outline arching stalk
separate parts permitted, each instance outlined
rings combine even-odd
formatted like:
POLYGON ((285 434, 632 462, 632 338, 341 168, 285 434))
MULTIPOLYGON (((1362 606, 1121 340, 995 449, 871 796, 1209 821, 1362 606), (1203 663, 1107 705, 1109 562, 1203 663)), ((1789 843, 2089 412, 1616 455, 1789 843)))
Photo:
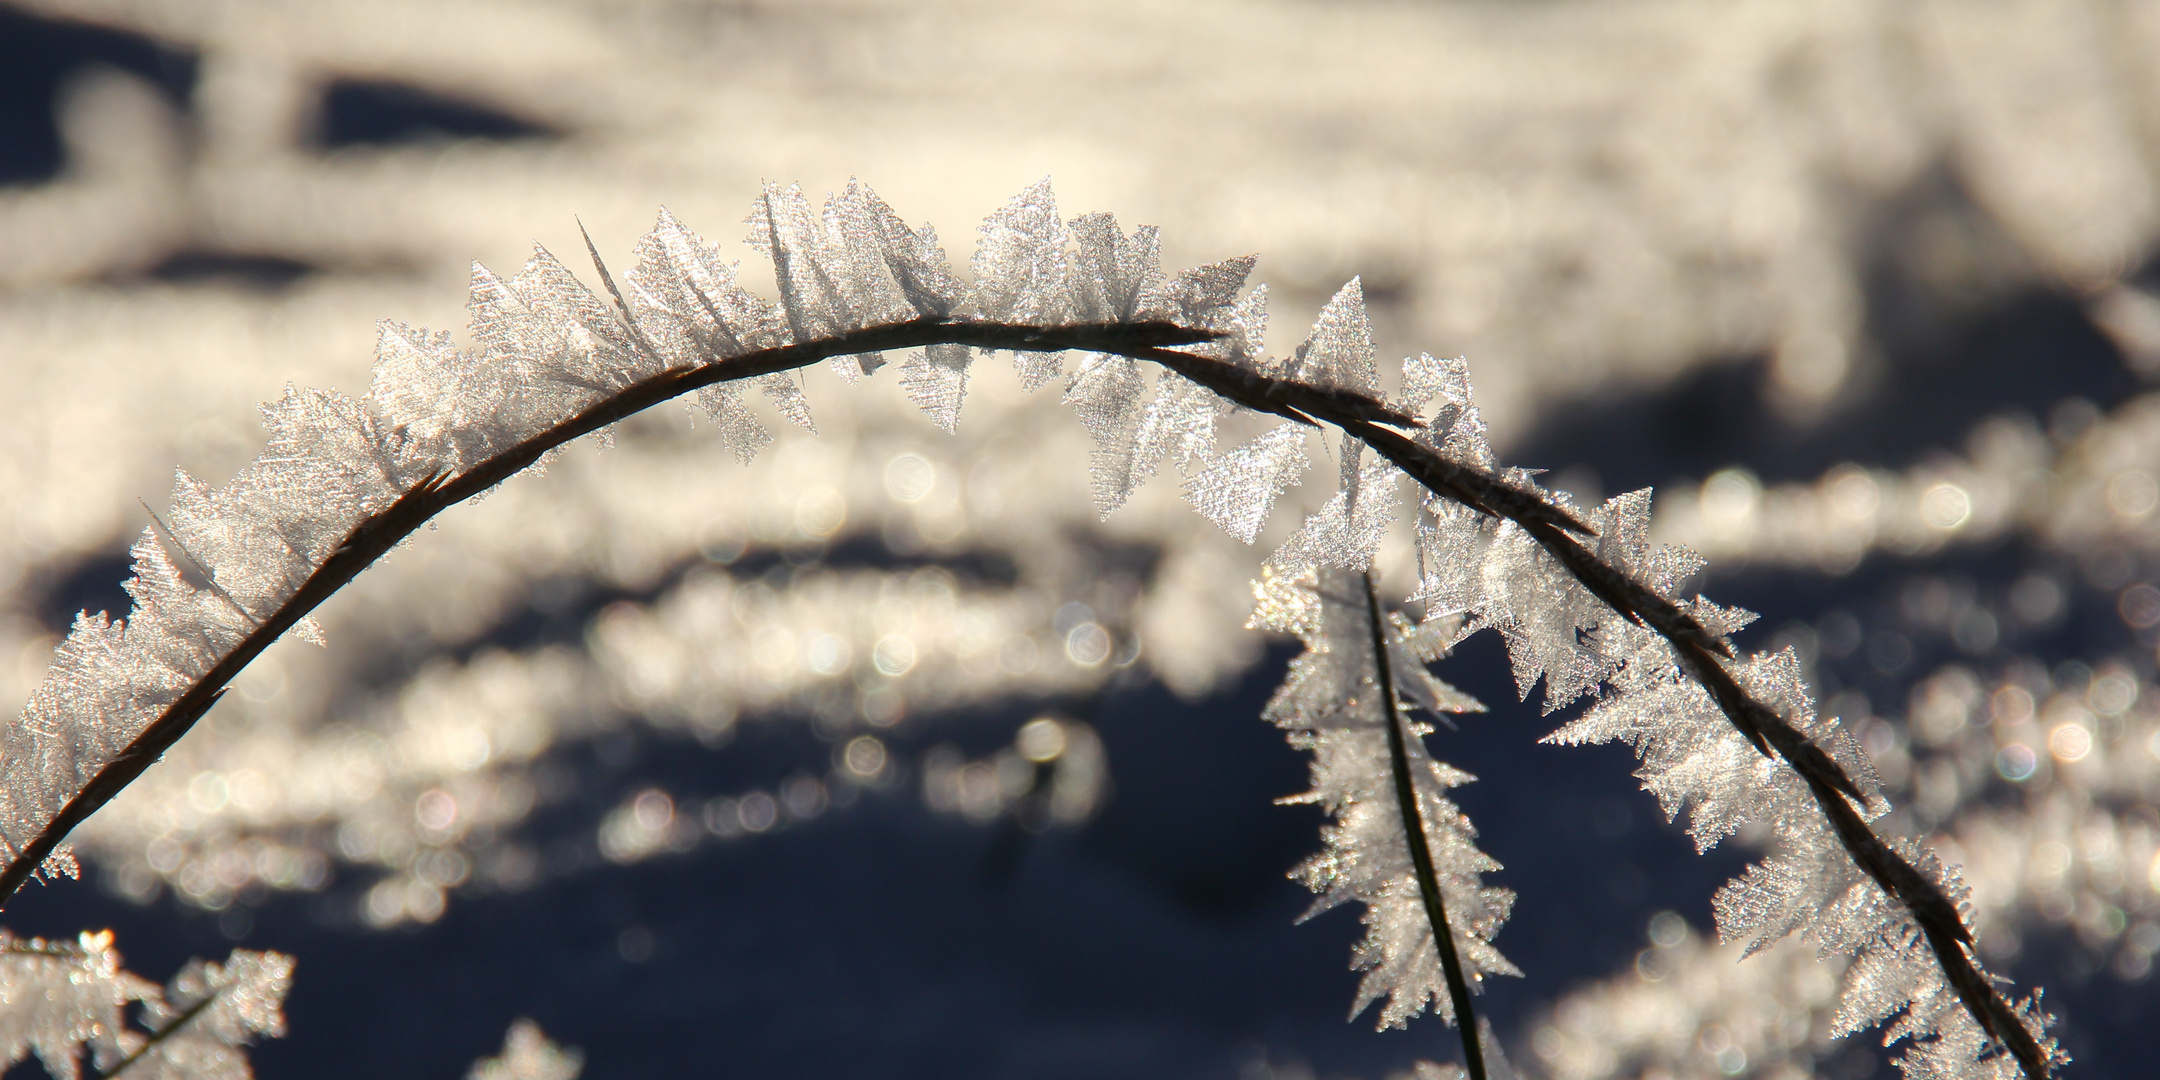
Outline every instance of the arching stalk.
MULTIPOLYGON (((1037 325, 968 320, 933 314, 783 346, 676 366, 627 387, 460 473, 429 476, 353 527, 339 546, 273 612, 249 614, 255 626, 112 759, 104 763, 0 872, 0 903, 17 892, 72 830, 144 772, 209 710, 247 663, 368 566, 444 509, 495 486, 563 444, 666 400, 706 386, 799 368, 829 357, 937 345, 1034 352, 1079 350, 1153 361, 1241 406, 1308 424, 1333 423, 1386 458, 1428 490, 1479 512, 1514 522, 1594 597, 1671 642, 1680 670, 1706 690, 1728 721, 1764 755, 1782 760, 1800 775, 1848 856, 1916 921, 1949 984, 1984 1032, 2007 1047, 2029 1080, 2047 1080, 2050 1056, 1971 957, 1971 939, 1948 895, 1875 833, 1860 814, 1867 800, 1842 767, 1774 708, 1749 692, 1728 668, 1734 649, 1677 604, 1603 560, 1578 538, 1592 533, 1579 519, 1534 491, 1447 456, 1386 426, 1417 427, 1416 421, 1361 393, 1275 378, 1222 359, 1175 350, 1219 338, 1217 332, 1162 322, 1037 325)), ((1428 852, 1419 871, 1444 961, 1454 952, 1439 911, 1428 852)), ((1406 784, 1400 731, 1390 724, 1398 759, 1398 786, 1406 784)), ((1450 989, 1468 1015, 1459 975, 1450 961, 1450 989)), ((1464 1025, 1467 1057, 1478 1059, 1473 1025, 1464 1025)), ((623 319, 642 349, 650 349, 624 307, 623 319)), ((1414 852, 1424 848, 1422 829, 1409 829, 1414 852)))

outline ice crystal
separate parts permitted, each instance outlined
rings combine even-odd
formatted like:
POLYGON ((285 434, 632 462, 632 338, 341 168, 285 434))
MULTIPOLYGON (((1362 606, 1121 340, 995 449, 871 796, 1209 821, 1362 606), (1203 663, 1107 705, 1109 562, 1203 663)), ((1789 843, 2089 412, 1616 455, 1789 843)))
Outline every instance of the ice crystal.
MULTIPOLYGON (((1429 1006, 1452 1023, 1455 1016, 1416 875, 1395 785, 1387 724, 1406 724, 1405 747, 1427 841, 1466 979, 1473 988, 1493 974, 1521 974, 1491 943, 1513 904, 1512 891, 1483 885, 1479 875, 1501 867, 1475 847, 1475 828, 1445 792, 1475 778, 1427 756, 1421 738, 1429 729, 1400 715, 1401 704, 1382 701, 1366 585, 1358 574, 1309 566, 1290 571, 1271 561, 1256 588, 1255 627, 1295 634, 1306 646, 1262 716, 1288 731, 1292 745, 1313 751, 1312 791, 1285 801, 1320 803, 1335 819, 1322 833, 1326 848, 1292 873, 1320 895, 1306 918, 1353 900, 1365 903, 1367 935, 1353 953, 1353 967, 1366 972, 1350 1014, 1354 1017, 1383 996, 1379 1027, 1399 1027, 1429 1006)), ((1483 709, 1479 703, 1437 679, 1427 669, 1442 638, 1390 612, 1382 620, 1390 675, 1405 698, 1436 716, 1483 709)))
POLYGON ((1160 317, 1164 300, 1165 281, 1158 264, 1159 230, 1152 226, 1140 226, 1129 237, 1121 232, 1113 216, 1103 213, 1089 213, 1073 220, 1069 227, 1077 246, 1070 268, 1071 318, 1081 322, 1129 322, 1142 317, 1143 312, 1160 317))
POLYGON ((223 965, 192 961, 163 990, 121 969, 111 932, 81 934, 75 943, 17 938, 0 929, 0 1068, 11 1066, 33 1052, 52 1075, 69 1080, 82 1076, 81 1051, 86 1048, 102 1073, 181 1080, 245 1080, 252 1075, 242 1048, 258 1036, 283 1034, 282 1000, 290 984, 291 959, 279 954, 235 951, 223 965), (126 1007, 139 1002, 147 1035, 126 1024, 126 1007))
POLYGON ((1295 484, 1309 464, 1305 443, 1305 427, 1287 423, 1277 426, 1219 457, 1211 457, 1204 468, 1184 485, 1187 498, 1199 512, 1245 543, 1254 543, 1265 524, 1275 498, 1295 484))
MULTIPOLYGON (((1246 256, 1184 270, 1167 287, 1166 306, 1142 314, 1157 317, 1165 317, 1182 325, 1206 327, 1212 329, 1236 329, 1238 320, 1253 318, 1251 309, 1236 304, 1238 294, 1257 262, 1256 257, 1246 256)), ((1265 313, 1244 336, 1249 347, 1257 354, 1265 313)), ((1264 294, 1247 302, 1264 306, 1264 294)))
POLYGON ((1292 381, 1371 394, 1377 388, 1377 370, 1370 323, 1364 306, 1361 279, 1355 278, 1343 286, 1322 310, 1310 336, 1298 349, 1283 375, 1292 381))
POLYGON ((1156 395, 1146 404, 1131 442, 1134 463, 1129 472, 1136 483, 1167 457, 1180 469, 1188 470, 1204 460, 1214 446, 1216 422, 1233 408, 1232 404, 1207 388, 1166 372, 1158 377, 1156 395))
POLYGON ((1426 408, 1428 402, 1437 401, 1418 439, 1452 460, 1487 472, 1497 471, 1497 464, 1487 436, 1485 424, 1473 401, 1466 358, 1436 359, 1427 353, 1404 361, 1402 384, 1392 402, 1401 410, 1415 414, 1426 408))
POLYGON ((475 1062, 467 1074, 466 1080, 576 1080, 582 1071, 583 1054, 575 1048, 566 1049, 549 1040, 536 1023, 530 1019, 521 1018, 511 1023, 501 1055, 475 1062))
POLYGON ((1063 402, 1073 407, 1096 444, 1090 463, 1096 504, 1099 512, 1106 517, 1126 500, 1135 486, 1153 471, 1155 463, 1134 453, 1145 379, 1136 361, 1121 356, 1090 354, 1083 357, 1069 385, 1063 402))
MULTIPOLYGON (((772 259, 791 340, 798 343, 836 336, 868 326, 904 322, 923 312, 922 305, 944 308, 943 282, 922 265, 924 239, 900 227, 889 208, 857 182, 827 202, 821 214, 814 214, 798 184, 782 188, 769 182, 749 219, 749 243, 772 259), (904 268, 923 271, 909 275, 916 288, 908 291, 894 275, 894 260, 904 268)), ((846 381, 873 372, 886 361, 876 353, 833 358, 832 369, 846 381)))
POLYGON ((223 964, 193 960, 170 982, 163 997, 147 1000, 142 1018, 153 1034, 125 1070, 131 1080, 249 1080, 252 1074, 242 1048, 263 1036, 276 1037, 284 1034, 283 999, 290 986, 293 960, 280 954, 235 950, 223 964))
POLYGON ((1402 474, 1387 462, 1367 463, 1322 509, 1314 513, 1269 561, 1285 566, 1316 564, 1356 571, 1369 570, 1374 555, 1397 511, 1396 485, 1402 474))
POLYGON ((949 433, 956 431, 959 412, 966 393, 971 352, 965 345, 930 345, 903 362, 901 381, 909 397, 938 427, 949 433))
MULTIPOLYGON (((627 306, 645 339, 665 356, 718 360, 777 343, 782 337, 780 318, 769 303, 738 286, 736 265, 724 262, 700 238, 663 209, 656 226, 636 245, 637 264, 627 276, 627 306)), ((724 445, 746 464, 773 438, 742 401, 739 385, 724 383, 702 389, 698 400, 721 430, 724 445)), ((761 379, 784 396, 794 391, 794 382, 782 372, 761 379)), ((807 412, 793 418, 807 426, 807 412)))
POLYGON ((158 987, 121 969, 111 933, 84 933, 73 943, 18 938, 0 929, 0 1070, 12 1066, 34 1052, 50 1074, 65 1080, 81 1077, 81 1051, 87 1046, 102 1069, 126 1056, 129 1036, 124 1013, 129 1003, 155 999, 158 987))
MULTIPOLYGON (((981 242, 972 263, 978 284, 969 302, 969 314, 983 320, 1038 325, 1058 325, 1072 316, 1067 277, 1066 233, 1047 177, 1024 191, 981 226, 981 242)), ((1061 353, 1015 352, 1024 391, 1032 392, 1056 380, 1063 370, 1061 353)))

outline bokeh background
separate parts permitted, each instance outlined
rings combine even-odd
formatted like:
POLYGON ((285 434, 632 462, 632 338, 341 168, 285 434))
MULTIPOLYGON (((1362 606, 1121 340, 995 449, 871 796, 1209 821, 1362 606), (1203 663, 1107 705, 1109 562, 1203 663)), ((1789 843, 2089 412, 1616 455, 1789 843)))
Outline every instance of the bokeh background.
MULTIPOLYGON (((125 550, 182 469, 220 483, 262 444, 254 406, 290 383, 365 392, 377 318, 457 330, 470 260, 512 271, 535 239, 570 258, 582 223, 617 262, 663 204, 710 238, 733 243, 761 179, 832 191, 858 176, 965 258, 975 222, 1046 173, 1066 208, 1161 225, 1172 265, 1260 252, 1282 352, 1342 280, 1361 275, 1384 354, 1465 354, 1502 454, 1583 499, 1656 485, 1660 535, 1710 555, 1705 591, 1764 614, 1746 644, 1795 647, 1898 797, 1890 832, 1928 837, 1967 870, 1987 958, 2058 1011, 2078 1077, 2148 1076, 2160 934, 2160 587, 2160 195, 2160 4, 2135 1, 1637 2, 735 3, 699 0, 8 0, 0 5, 0 714, 14 714, 77 610, 124 612, 125 550)), ((1249 550, 1186 509, 1166 476, 1105 522, 1087 497, 1085 435, 1048 392, 1026 397, 1001 360, 986 366, 954 437, 933 429, 889 380, 808 379, 820 437, 793 429, 745 469, 679 409, 661 409, 447 517, 320 612, 330 646, 279 645, 166 761, 78 833, 85 879, 26 891, 4 916, 23 935, 113 927, 133 969, 154 978, 237 943, 298 956, 290 1035, 255 1052, 263 1076, 458 1076, 521 1016, 586 1054, 586 1076, 1374 1078, 1453 1056, 1453 1036, 1427 1019, 1400 1033, 1349 1022, 1351 912, 1292 925, 1309 900, 1284 874, 1318 844, 1300 758, 1256 717, 1292 648, 1242 629, 1258 560, 1329 492, 1323 467, 1249 550)), ((1887 1076, 1873 1036, 1829 1037, 1838 971, 1789 946, 1745 963, 1713 941, 1708 897, 1752 852, 1747 834, 1700 858, 1633 783, 1625 749, 1539 746, 1559 720, 1517 703, 1497 642, 1475 638, 1440 670, 1492 706, 1430 744, 1481 779, 1458 793, 1521 901, 1498 945, 1527 972, 1483 1001, 1518 1070, 1533 1077, 1887 1076)), ((1408 592, 1408 543, 1383 551, 1383 578, 1408 592)))

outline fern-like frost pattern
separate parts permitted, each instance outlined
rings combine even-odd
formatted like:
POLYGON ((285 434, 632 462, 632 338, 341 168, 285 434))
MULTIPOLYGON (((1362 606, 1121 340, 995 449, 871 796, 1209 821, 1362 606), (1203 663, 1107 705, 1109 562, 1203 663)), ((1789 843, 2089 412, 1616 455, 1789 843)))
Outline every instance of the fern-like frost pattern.
POLYGON ((0 1009, 0 1068, 12 1066, 34 1052, 48 1073, 63 1080, 79 1080, 85 1048, 101 1070, 125 1058, 131 1048, 124 1012, 130 1004, 156 998, 159 987, 123 970, 110 933, 83 933, 76 942, 49 942, 38 939, 20 939, 0 929, 0 1001, 8 1006, 0 1009))
POLYGON ((153 1033, 126 1068, 126 1076, 142 1080, 248 1080, 252 1075, 243 1048, 259 1038, 284 1035, 283 1000, 290 987, 293 960, 280 954, 235 950, 224 963, 191 960, 168 985, 163 996, 146 1001, 143 1018, 153 1033))
MULTIPOLYGON (((1326 848, 1292 873, 1319 895, 1307 918, 1354 900, 1365 904, 1366 936, 1353 953, 1353 967, 1365 971, 1351 1015, 1356 1016, 1381 999, 1378 1027, 1401 1027, 1426 1008, 1454 1023, 1455 1015, 1416 875, 1395 785, 1387 724, 1405 722, 1381 693, 1363 579, 1340 569, 1307 567, 1287 572, 1271 561, 1258 584, 1253 626, 1298 636, 1306 647, 1262 715, 1287 731, 1291 745, 1313 752, 1311 792, 1284 801, 1318 803, 1335 818, 1321 833, 1326 848)), ((1420 737, 1430 729, 1414 723, 1405 745, 1426 838, 1467 982, 1477 988, 1486 976, 1521 974, 1491 943, 1514 902, 1512 891, 1483 885, 1481 875, 1501 867, 1475 846, 1476 830, 1446 792, 1475 778, 1427 756, 1420 737)), ((1389 664, 1398 692, 1434 717, 1482 709, 1483 705, 1433 676, 1427 668, 1454 627, 1414 625, 1391 613, 1384 625, 1389 664)))
POLYGON ((1266 524, 1275 499, 1298 482, 1311 462, 1306 449, 1306 431, 1302 426, 1285 422, 1226 453, 1206 459, 1206 465, 1186 482, 1185 495, 1197 511, 1243 542, 1253 544, 1266 524))

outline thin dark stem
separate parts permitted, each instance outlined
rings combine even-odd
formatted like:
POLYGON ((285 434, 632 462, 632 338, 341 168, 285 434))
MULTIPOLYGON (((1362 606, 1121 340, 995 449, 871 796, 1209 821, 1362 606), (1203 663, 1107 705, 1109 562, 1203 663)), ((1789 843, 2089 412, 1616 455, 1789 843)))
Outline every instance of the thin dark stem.
POLYGON ((150 1034, 144 1044, 110 1070, 99 1074, 96 1080, 114 1080, 131 1068, 159 1045, 206 1010, 216 999, 222 988, 213 986, 204 997, 190 1006, 162 1028, 150 1034))
MULTIPOLYGON (((709 385, 804 367, 833 356, 954 343, 987 350, 1088 351, 1128 355, 1169 346, 1199 344, 1217 335, 1164 322, 1034 326, 923 318, 672 369, 634 384, 455 476, 437 475, 417 483, 385 509, 363 520, 283 605, 261 617, 252 630, 95 775, 0 872, 0 904, 13 896, 68 834, 144 772, 206 713, 245 666, 301 619, 435 515, 506 480, 557 447, 662 402, 709 385)), ((1221 392, 1255 408, 1297 418, 1296 406, 1338 407, 1330 395, 1255 375, 1225 382, 1221 392)), ((1382 406, 1362 414, 1398 418, 1382 406)))
POLYGON ((1378 681, 1378 700, 1387 728, 1395 794, 1426 915, 1438 950, 1462 1045, 1469 1080, 1487 1080, 1478 1026, 1470 994, 1447 918, 1408 755, 1402 712, 1397 703, 1382 614, 1371 574, 1362 575, 1378 681))
POLYGON ((803 367, 829 357, 947 343, 1011 351, 1089 350, 1156 362, 1240 405, 1307 424, 1330 422, 1359 439, 1436 494, 1520 526, 1596 597, 1671 641, 1686 672, 1704 686, 1736 729, 1766 755, 1780 756, 1800 774, 1854 862, 1915 917, 1955 992, 1984 1031, 2009 1048, 2029 1080, 2047 1080, 2051 1064, 2026 1026, 1969 956, 1970 937, 1947 896, 1867 826, 1851 804, 1867 801, 1840 766, 1774 710, 1745 692, 1725 666, 1733 648, 1670 601, 1601 560, 1575 538, 1592 534, 1579 519, 1536 493, 1456 462, 1379 424, 1417 427, 1415 420, 1361 394, 1271 378, 1223 360, 1174 350, 1212 340, 1219 334, 1163 322, 1037 326, 985 323, 930 316, 668 370, 631 386, 461 474, 424 479, 384 510, 362 521, 289 599, 260 623, 64 805, 58 815, 0 871, 0 903, 14 895, 65 836, 148 768, 210 709, 245 665, 309 612, 438 512, 500 483, 556 447, 664 401, 705 386, 803 367))
POLYGON ((1703 686, 1732 725, 1765 755, 1780 757, 1800 775, 1850 857, 1875 883, 1904 907, 1920 927, 1949 984, 1981 1029, 2009 1050, 2029 1080, 2048 1080, 2052 1063, 2023 1021, 1971 958, 1971 938, 1949 897, 1867 825, 1855 807, 1868 801, 1838 763, 1774 709, 1746 692, 1726 665, 1734 650, 1680 607, 1602 560, 1549 515, 1520 512, 1510 501, 1490 499, 1477 486, 1461 484, 1456 474, 1474 471, 1446 461, 1429 448, 1361 418, 1314 413, 1350 432, 1438 495, 1516 523, 1594 595, 1616 611, 1662 635, 1672 644, 1683 672, 1703 686))

